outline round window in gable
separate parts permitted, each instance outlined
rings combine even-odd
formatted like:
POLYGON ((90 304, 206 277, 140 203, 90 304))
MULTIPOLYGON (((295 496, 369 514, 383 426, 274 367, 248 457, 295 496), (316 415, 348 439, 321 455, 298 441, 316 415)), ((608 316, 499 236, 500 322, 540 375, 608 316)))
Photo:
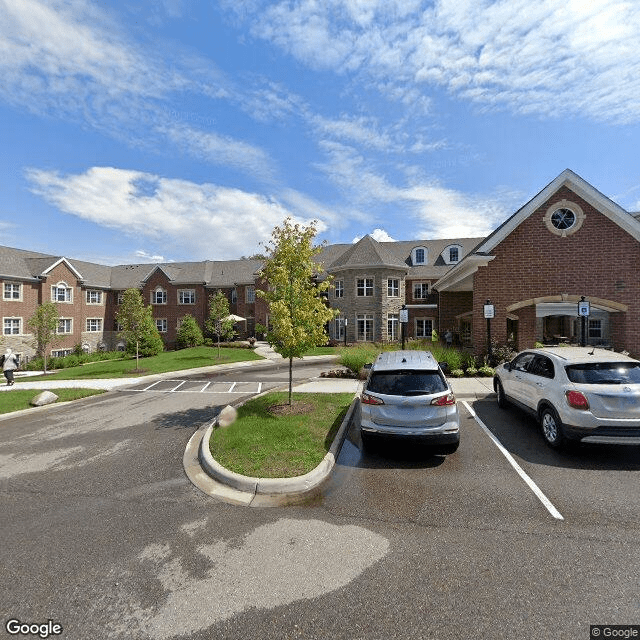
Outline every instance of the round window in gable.
POLYGON ((554 227, 559 230, 568 230, 576 223, 576 217, 572 210, 567 208, 559 208, 551 215, 551 222, 554 227))
POLYGON ((549 231, 554 234, 563 237, 569 236, 577 232, 581 227, 586 217, 580 206, 573 202, 566 200, 562 200, 548 208, 543 219, 546 226, 549 231))

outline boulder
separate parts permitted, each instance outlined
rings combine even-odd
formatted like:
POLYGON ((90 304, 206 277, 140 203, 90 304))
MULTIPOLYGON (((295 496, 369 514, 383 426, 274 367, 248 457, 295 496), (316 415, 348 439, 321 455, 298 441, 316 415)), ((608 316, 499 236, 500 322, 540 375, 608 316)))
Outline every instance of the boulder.
POLYGON ((59 399, 57 395, 50 391, 43 391, 31 400, 30 404, 35 407, 39 406, 43 406, 55 402, 59 399))
POLYGON ((236 420, 237 416, 237 409, 229 404, 222 409, 217 418, 217 422, 218 426, 223 427, 229 426, 231 424, 236 420))

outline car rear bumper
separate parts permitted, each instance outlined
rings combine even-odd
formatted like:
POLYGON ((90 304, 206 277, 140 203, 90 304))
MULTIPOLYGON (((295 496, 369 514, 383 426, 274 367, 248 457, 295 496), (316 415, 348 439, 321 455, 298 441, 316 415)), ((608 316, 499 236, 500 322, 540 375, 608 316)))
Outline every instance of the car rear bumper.
POLYGON ((454 444, 459 442, 460 438, 459 424, 456 422, 449 422, 434 428, 433 426, 421 427, 402 427, 386 425, 381 425, 370 422, 362 422, 360 428, 363 433, 390 436, 402 438, 407 438, 418 439, 423 442, 436 445, 445 444, 454 444))
POLYGON ((640 427, 629 427, 605 425, 595 428, 589 428, 567 425, 566 424, 562 427, 567 438, 588 443, 619 444, 625 444, 629 445, 640 444, 640 427))

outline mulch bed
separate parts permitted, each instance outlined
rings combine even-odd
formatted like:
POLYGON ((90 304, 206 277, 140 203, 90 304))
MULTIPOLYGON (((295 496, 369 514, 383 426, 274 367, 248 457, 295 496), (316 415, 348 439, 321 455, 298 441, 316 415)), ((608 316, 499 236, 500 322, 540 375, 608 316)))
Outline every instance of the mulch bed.
POLYGON ((313 404, 300 401, 293 401, 291 405, 287 404, 283 404, 273 405, 269 407, 268 412, 275 416, 300 415, 307 414, 313 412, 315 408, 313 404))

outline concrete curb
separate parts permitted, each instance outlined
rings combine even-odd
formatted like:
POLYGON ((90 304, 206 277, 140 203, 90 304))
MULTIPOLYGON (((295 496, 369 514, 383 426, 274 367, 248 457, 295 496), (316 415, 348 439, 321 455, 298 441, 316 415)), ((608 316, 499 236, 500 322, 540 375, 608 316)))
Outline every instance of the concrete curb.
MULTIPOLYGON (((233 472, 220 465, 213 457, 209 449, 209 441, 216 421, 205 428, 198 449, 198 458, 203 470, 213 479, 235 491, 245 495, 245 500, 241 501, 250 505, 255 497, 260 496, 281 498, 286 497, 301 497, 312 492, 329 477, 334 467, 358 398, 354 397, 328 452, 318 466, 307 474, 290 478, 259 478, 244 476, 233 472)), ((237 503, 241 502, 238 496, 232 496, 231 502, 237 503)), ((225 496, 218 494, 221 499, 226 500, 225 496)), ((259 506, 266 506, 263 500, 259 506)))

